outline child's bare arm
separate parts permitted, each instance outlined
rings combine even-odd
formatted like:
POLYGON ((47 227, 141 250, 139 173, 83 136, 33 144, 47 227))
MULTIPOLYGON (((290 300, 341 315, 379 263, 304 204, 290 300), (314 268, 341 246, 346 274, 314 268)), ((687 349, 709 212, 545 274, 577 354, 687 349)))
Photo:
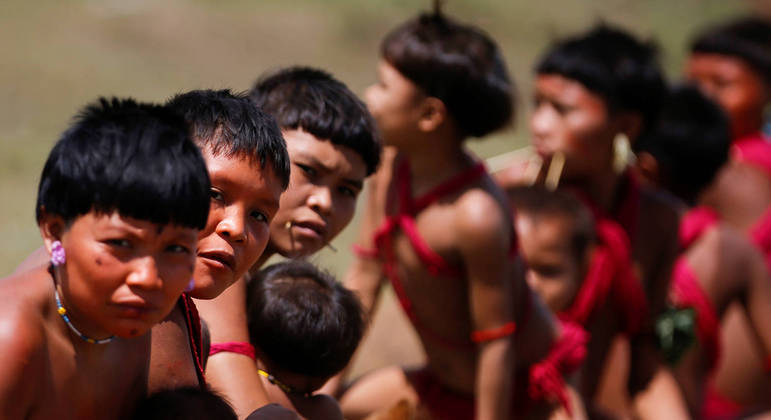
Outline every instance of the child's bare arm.
POLYGON ((391 187, 393 166, 396 158, 396 151, 390 147, 383 150, 381 165, 377 172, 367 180, 366 187, 367 196, 355 246, 358 250, 355 260, 347 271, 343 281, 347 287, 357 293, 368 316, 373 313, 383 278, 383 272, 381 262, 373 255, 369 257, 363 254, 375 251, 374 237, 375 233, 385 217, 388 192, 391 187))
POLYGON ((765 260, 762 254, 753 247, 749 251, 742 254, 749 260, 746 266, 748 269, 748 282, 741 297, 746 306, 746 310, 753 328, 759 339, 766 357, 766 361, 771 362, 771 276, 765 260))
MULTIPOLYGON (((355 259, 343 278, 343 284, 358 296, 369 320, 375 311, 383 278, 382 264, 375 256, 355 255, 355 259)), ((386 191, 390 182, 390 173, 384 173, 384 164, 373 177, 367 181, 367 194, 364 213, 359 229, 356 245, 359 249, 359 254, 374 250, 373 238, 384 213, 384 203, 386 191)), ((348 371, 348 367, 328 381, 320 391, 321 393, 338 396, 344 378, 348 371)), ((392 158, 385 164, 390 165, 392 158)))
MULTIPOLYGON (((455 223, 460 253, 466 268, 470 294, 470 307, 473 331, 502 332, 507 325, 513 325, 513 284, 525 279, 509 254, 513 232, 507 217, 496 202, 488 195, 471 191, 460 203, 455 223)), ((514 349, 511 334, 503 333, 499 337, 479 343, 475 392, 477 401, 475 419, 509 419, 514 360, 514 349)))
MULTIPOLYGON (((215 390, 222 393, 230 403, 240 418, 244 418, 256 409, 268 403, 269 401, 256 368, 254 360, 242 354, 223 352, 210 357, 207 362, 206 373, 207 380, 215 390)), ((249 342, 248 326, 246 316, 246 289, 245 278, 237 281, 216 298, 212 300, 200 300, 196 302, 202 318, 208 323, 211 336, 211 343, 234 342, 249 342)))

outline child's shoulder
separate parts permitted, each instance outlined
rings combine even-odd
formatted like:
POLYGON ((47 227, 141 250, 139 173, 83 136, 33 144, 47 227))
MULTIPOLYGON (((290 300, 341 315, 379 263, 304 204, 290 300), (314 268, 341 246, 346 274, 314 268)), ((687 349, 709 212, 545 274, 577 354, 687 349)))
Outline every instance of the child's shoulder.
POLYGON ((478 184, 462 192, 454 204, 454 211, 453 224, 461 238, 465 241, 478 240, 485 240, 485 238, 507 238, 512 234, 513 230, 511 223, 510 212, 504 194, 489 177, 483 177, 478 184))
POLYGON ((0 300, 4 302, 0 306, 0 342, 3 346, 5 353, 9 350, 6 346, 12 342, 30 345, 39 340, 43 339, 45 313, 51 296, 53 292, 53 283, 45 267, 38 267, 0 279, 0 300))
MULTIPOLYGON (((0 299, 3 303, 0 307, 0 347, 3 351, 3 357, 0 363, 0 410, 25 410, 35 398, 35 390, 40 384, 35 378, 44 373, 46 356, 45 297, 45 269, 39 268, 12 275, 0 280, 0 299)), ((53 289, 48 285, 48 290, 53 289)))

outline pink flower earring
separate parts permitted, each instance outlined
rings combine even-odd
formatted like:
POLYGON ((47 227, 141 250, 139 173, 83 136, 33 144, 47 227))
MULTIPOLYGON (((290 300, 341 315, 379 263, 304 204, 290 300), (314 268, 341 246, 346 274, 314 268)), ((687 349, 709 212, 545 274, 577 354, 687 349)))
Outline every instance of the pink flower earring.
POLYGON ((66 256, 65 251, 60 241, 57 240, 52 243, 51 258, 51 263, 55 266, 59 266, 65 264, 66 260, 66 256))

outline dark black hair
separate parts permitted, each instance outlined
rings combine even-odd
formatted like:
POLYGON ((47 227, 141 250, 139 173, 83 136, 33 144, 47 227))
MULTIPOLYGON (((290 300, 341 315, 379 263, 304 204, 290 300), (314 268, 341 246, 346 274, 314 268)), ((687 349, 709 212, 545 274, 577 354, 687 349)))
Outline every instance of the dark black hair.
POLYGON ((771 84, 771 22, 758 17, 743 17, 709 28, 697 36, 691 44, 691 53, 708 53, 732 56, 741 59, 751 66, 765 82, 771 84))
POLYGON ((692 204, 700 192, 711 183, 719 169, 728 160, 731 137, 729 120, 720 107, 704 95, 696 87, 682 86, 674 89, 663 105, 657 122, 653 127, 648 137, 636 145, 636 151, 646 151, 656 158, 663 186, 679 197, 692 204))
POLYGON ((290 168, 286 146, 280 130, 274 119, 263 111, 253 106, 245 94, 232 93, 228 90, 196 90, 176 95, 168 101, 167 105, 181 115, 190 124, 192 139, 202 148, 207 147, 215 156, 238 157, 247 158, 265 168, 267 162, 281 182, 284 189, 288 186, 290 168))
POLYGON ((657 59, 657 49, 653 43, 646 43, 639 41, 622 29, 600 24, 587 32, 560 40, 547 51, 537 64, 536 69, 537 74, 555 74, 576 81, 605 100, 609 113, 623 111, 640 113, 643 119, 642 135, 654 120, 666 91, 666 84, 657 59))
POLYGON ((363 102, 341 82, 337 80, 328 73, 318 69, 298 66, 286 68, 262 76, 255 84, 249 94, 250 99, 259 107, 274 117, 282 129, 301 129, 322 140, 328 140, 335 144, 347 147, 359 154, 366 165, 368 175, 375 171, 380 161, 381 144, 374 121, 363 102))
POLYGON ((247 306, 250 341, 273 363, 286 371, 317 377, 329 377, 341 371, 349 362, 363 335, 365 324, 362 306, 357 296, 329 275, 305 260, 289 260, 263 269, 249 282, 247 294, 247 306))
POLYGON ((212 390, 205 390, 198 387, 184 387, 176 389, 166 390, 155 393, 142 400, 137 406, 131 419, 140 420, 236 420, 237 416, 229 404, 220 396, 212 390))
POLYGON ((536 218, 554 216, 560 216, 568 218, 571 222, 571 231, 564 233, 570 236, 571 246, 574 256, 580 260, 584 258, 586 252, 595 239, 595 225, 594 218, 590 210, 576 197, 570 193, 562 190, 549 191, 544 186, 519 186, 506 190, 510 201, 516 212, 526 213, 536 218))
POLYGON ((514 86, 498 47, 491 37, 478 28, 460 23, 442 14, 437 6, 434 12, 421 14, 397 27, 385 37, 381 45, 381 53, 384 59, 404 76, 430 96, 440 99, 459 128, 465 136, 482 137, 510 123, 514 112, 514 86))
POLYGON ((135 102, 131 99, 101 98, 97 102, 84 106, 50 152, 41 175, 36 206, 36 217, 39 223, 44 213, 61 216, 67 224, 76 218, 91 211, 106 213, 116 210, 122 215, 161 224, 174 224, 202 229, 208 217, 210 184, 204 161, 198 148, 191 142, 185 122, 174 113, 162 106, 135 102))

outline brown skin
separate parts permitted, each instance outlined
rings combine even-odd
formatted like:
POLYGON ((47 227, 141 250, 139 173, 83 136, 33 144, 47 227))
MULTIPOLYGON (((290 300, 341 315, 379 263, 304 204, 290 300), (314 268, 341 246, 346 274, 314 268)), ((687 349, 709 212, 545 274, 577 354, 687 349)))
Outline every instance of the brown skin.
MULTIPOLYGON (((249 264, 250 269, 257 271, 269 257, 277 253, 289 257, 297 257, 309 255, 318 251, 336 236, 352 219, 356 201, 366 175, 366 167, 362 158, 352 149, 334 144, 327 140, 317 138, 302 130, 284 130, 284 134, 292 167, 289 186, 280 198, 278 209, 271 218, 270 238, 264 251, 249 264), (290 228, 285 227, 287 222, 291 222, 290 228)), ((254 361, 243 355, 223 351, 211 357, 206 368, 207 379, 226 396, 240 418, 244 418, 255 409, 270 402, 276 402, 294 410, 293 405, 284 405, 285 400, 277 400, 265 393, 264 381, 255 368, 254 361)), ((249 341, 245 304, 246 300, 246 286, 244 281, 237 281, 214 299, 207 301, 198 301, 199 309, 203 318, 209 323, 212 343, 249 341)), ((303 415, 314 417, 306 410, 303 415)))
MULTIPOLYGON (((686 252, 685 257, 702 287, 713 304, 720 318, 726 313, 730 304, 739 302, 750 316, 749 320, 754 332, 760 339, 760 345, 757 349, 767 355, 771 355, 771 279, 766 268, 763 256, 748 241, 744 235, 726 226, 718 226, 709 230, 686 252)), ((698 416, 702 400, 703 385, 708 381, 710 372, 706 369, 706 356, 700 346, 695 346, 684 357, 674 371, 688 402, 692 415, 698 416)), ((722 342, 722 348, 728 343, 722 342)), ((766 399, 770 395, 766 392, 766 399)))
POLYGON ((706 53, 693 53, 688 59, 685 70, 687 78, 698 85, 705 93, 722 106, 728 115, 732 126, 733 138, 739 138, 754 134, 762 127, 764 118, 764 109, 771 99, 771 86, 763 79, 762 75, 742 59, 734 56, 706 53))
MULTIPOLYGON (((735 339, 752 350, 752 354, 768 355, 771 341, 771 278, 762 255, 741 232, 722 223, 707 230, 683 255, 716 311, 719 318, 723 320, 721 346, 721 356, 726 355, 723 349, 737 346, 736 342, 724 339, 739 334, 735 339), (730 323, 740 318, 732 316, 739 311, 749 315, 749 319, 742 317, 739 326, 730 323), (752 341, 748 343, 744 335, 748 333, 752 335, 752 341)), ((704 384, 711 379, 707 356, 701 346, 693 346, 674 370, 678 382, 682 388, 692 416, 699 417, 703 398, 704 384)), ((653 156, 647 153, 641 153, 638 165, 650 184, 659 186, 658 166, 653 156)), ((768 398, 766 388, 749 391, 764 400, 768 398)), ((727 357, 722 357, 719 366, 734 362, 735 352, 727 357)), ((742 379, 738 388, 746 390, 747 381, 742 379)))
POLYGON ((7 419, 32 419, 57 418, 71 419, 127 418, 138 400, 146 394, 147 369, 150 355, 150 328, 168 314, 192 274, 197 230, 170 226, 160 227, 152 223, 119 216, 115 213, 104 215, 89 213, 66 225, 58 216, 44 215, 40 227, 48 250, 54 240, 62 240, 68 262, 54 270, 58 291, 74 325, 86 335, 97 338, 113 335, 119 336, 107 344, 89 344, 71 332, 58 313, 54 297, 54 282, 46 266, 38 266, 0 281, 0 295, 10 297, 0 312, 0 318, 6 326, 0 336, 6 355, 0 369, 0 410, 7 419))
MULTIPOLYGON (((441 204, 432 204, 415 216, 417 230, 430 248, 452 265, 465 268, 462 278, 431 276, 418 258, 412 246, 400 230, 393 234, 394 250, 406 293, 414 304, 415 313, 421 324, 442 337, 459 342, 468 341, 471 331, 496 328, 521 315, 524 308, 524 283, 519 260, 508 257, 513 232, 505 198, 489 177, 484 176, 457 192, 441 198, 441 204)), ((377 121, 388 148, 380 169, 373 179, 359 236, 361 245, 370 249, 374 231, 386 215, 395 213, 395 208, 386 207, 386 196, 393 192, 392 173, 400 159, 409 159, 412 171, 413 195, 419 196, 446 179, 471 167, 474 159, 461 147, 462 140, 441 101, 421 93, 418 88, 387 63, 380 62, 378 83, 368 88, 365 96, 368 107, 377 121)), ((461 350, 438 343, 420 328, 418 332, 427 357, 427 367, 446 388, 476 396, 476 419, 509 418, 512 373, 514 368, 514 340, 503 338, 477 345, 476 350, 461 350)), ((376 372, 358 381, 341 397, 341 405, 347 418, 359 418, 394 405, 402 398, 417 404, 417 396, 399 367, 376 372)), ((367 310, 371 315, 384 279, 382 266, 374 259, 358 258, 348 272, 344 283, 359 294, 367 310)), ((540 328, 527 352, 517 353, 517 363, 539 360, 547 352, 552 336, 542 333, 549 330, 548 317, 544 328, 541 308, 536 302, 532 322, 519 332, 530 337, 531 328, 540 328)))
MULTIPOLYGON (((220 294, 244 274, 263 252, 268 240, 268 226, 278 207, 281 185, 272 170, 265 171, 258 164, 239 157, 213 156, 209 150, 203 151, 212 184, 212 202, 206 226, 198 235, 198 253, 195 268, 196 284, 191 296, 206 298, 220 294)), ((151 362, 151 372, 148 382, 150 392, 177 386, 198 386, 195 363, 192 357, 184 314, 176 307, 173 312, 152 331, 153 347, 151 362)), ((239 377, 224 380, 207 371, 207 381, 214 388, 228 396, 231 389, 239 390, 239 377)), ((256 403, 248 412, 236 411, 244 417, 256 408, 268 402, 262 389, 257 385, 249 395, 256 403)), ((209 322, 213 337, 215 331, 211 321, 206 316, 210 301, 196 300, 201 316, 209 322)), ((208 365, 216 365, 222 357, 209 359, 208 365)), ((242 356, 246 366, 253 368, 253 362, 242 356)))
MULTIPOLYGON (((686 76, 717 102, 729 115, 735 139, 759 132, 762 127, 764 109, 771 100, 771 85, 756 71, 740 58, 725 55, 695 53, 690 56, 685 70, 686 76)), ((768 397, 763 391, 771 388, 771 377, 763 372, 763 353, 759 350, 761 341, 749 323, 750 316, 739 307, 730 310, 722 329, 724 346, 723 359, 716 374, 715 383, 718 391, 725 396, 746 406, 760 406, 768 409, 768 397)), ((731 160, 721 169, 712 185, 703 195, 702 203, 715 209, 728 226, 745 233, 749 232, 771 204, 771 179, 765 171, 751 164, 731 160)))
MULTIPOLYGON (((633 141, 641 130, 642 118, 638 114, 627 112, 611 112, 602 97, 595 94, 576 81, 554 74, 539 74, 535 83, 535 107, 530 119, 533 147, 546 163, 539 173, 536 182, 542 182, 552 155, 559 150, 565 157, 565 164, 559 187, 581 192, 607 213, 615 214, 622 186, 620 176, 613 171, 613 140, 617 133, 624 133, 633 141)), ((614 302, 607 302, 586 328, 591 335, 587 359, 584 365, 579 390, 586 400, 594 400, 598 408, 620 407, 621 414, 629 412, 629 399, 624 393, 626 380, 618 374, 629 371, 633 382, 632 390, 639 398, 631 400, 637 407, 639 416, 646 418, 675 418, 676 413, 684 413, 684 407, 676 392, 669 396, 669 401, 645 402, 654 394, 637 392, 652 378, 662 375, 661 382, 670 383, 666 370, 662 372, 650 335, 638 337, 632 346, 632 371, 627 369, 628 362, 621 353, 608 355, 613 338, 622 330, 614 302), (602 385, 599 378, 608 378, 602 385), (603 375, 597 374, 604 371, 610 372, 603 375)), ((645 288, 651 317, 648 324, 664 307, 671 269, 677 250, 677 237, 678 215, 670 203, 655 192, 643 188, 640 197, 639 217, 632 249, 633 266, 645 288)), ((533 181, 523 179, 523 164, 515 164, 495 176, 498 182, 505 188, 533 181)))

